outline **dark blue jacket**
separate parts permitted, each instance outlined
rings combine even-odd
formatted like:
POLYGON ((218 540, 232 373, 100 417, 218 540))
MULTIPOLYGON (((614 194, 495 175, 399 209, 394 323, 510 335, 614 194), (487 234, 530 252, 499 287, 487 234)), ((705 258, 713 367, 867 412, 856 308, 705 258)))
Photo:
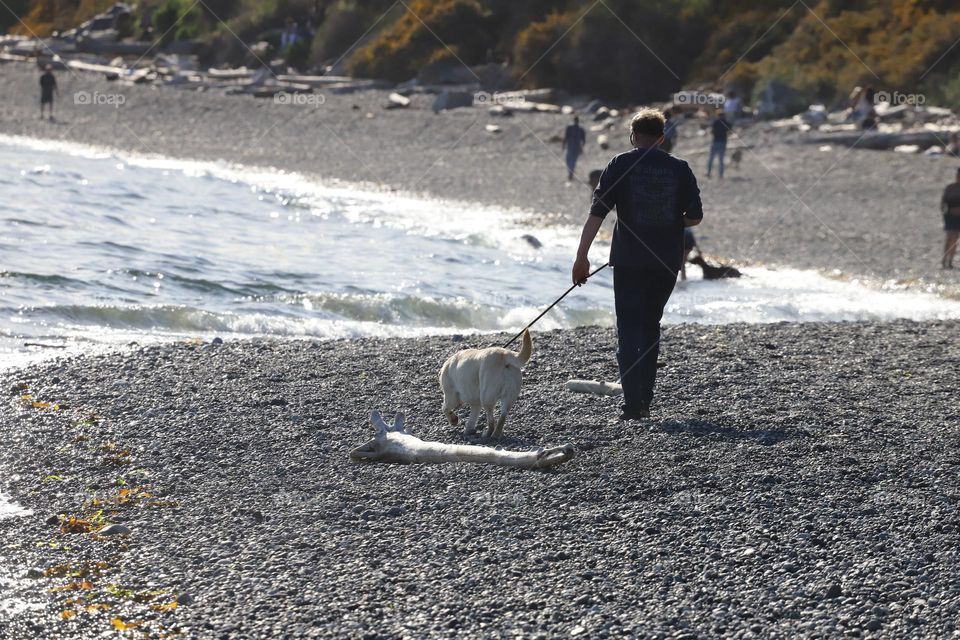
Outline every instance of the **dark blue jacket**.
POLYGON ((691 219, 703 219, 702 204, 696 179, 687 163, 657 148, 637 148, 613 158, 601 175, 599 183, 594 193, 590 214, 603 218, 613 209, 617 209, 617 221, 614 229, 610 260, 611 265, 663 269, 679 272, 683 257, 683 244, 684 216, 691 219))

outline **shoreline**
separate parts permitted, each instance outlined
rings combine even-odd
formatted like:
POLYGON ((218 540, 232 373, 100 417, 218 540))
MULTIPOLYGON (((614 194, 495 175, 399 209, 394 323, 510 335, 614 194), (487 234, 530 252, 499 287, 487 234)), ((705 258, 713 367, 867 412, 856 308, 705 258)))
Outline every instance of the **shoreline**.
MULTIPOLYGON (((315 179, 377 184, 391 190, 532 213, 538 224, 580 225, 589 205, 589 191, 583 184, 566 184, 560 145, 549 141, 566 125, 567 116, 539 113, 494 119, 482 108, 467 108, 433 114, 429 109, 430 95, 413 95, 409 109, 385 110, 387 91, 363 91, 346 95, 330 94, 321 107, 276 105, 270 100, 181 91, 167 87, 121 86, 94 75, 61 73, 61 99, 56 123, 38 120, 33 99, 37 73, 26 64, 0 64, 0 75, 10 88, 0 99, 0 132, 208 161, 220 160, 298 172, 315 179), (126 101, 121 108, 70 104, 69 96, 80 91, 123 92, 126 101), (483 130, 486 123, 498 124, 502 131, 494 135, 483 130)), ((698 235, 706 253, 742 263, 760 263, 831 272, 838 269, 844 276, 939 287, 954 297, 960 292, 960 271, 940 271, 938 255, 944 241, 938 206, 942 188, 952 177, 953 165, 946 159, 896 153, 817 148, 787 142, 787 138, 760 123, 737 130, 735 141, 750 146, 739 168, 729 168, 726 180, 707 180, 703 175, 702 139, 692 121, 683 122, 677 156, 689 156, 700 181, 708 213, 698 235)), ((612 130, 610 150, 602 150, 596 143, 597 132, 588 132, 588 144, 577 170, 583 177, 591 169, 600 168, 627 144, 612 130)))
POLYGON ((554 473, 519 472, 478 465, 364 465, 349 462, 348 451, 369 437, 368 410, 403 411, 418 437, 456 443, 464 438, 440 416, 436 368, 447 354, 477 342, 474 337, 298 342, 252 341, 151 346, 132 353, 75 358, 0 377, 6 400, 0 407, 0 427, 9 435, 0 455, 4 491, 35 515, 0 521, 7 544, 2 565, 14 579, 7 596, 35 605, 3 618, 14 636, 84 637, 109 630, 114 617, 145 631, 196 637, 282 633, 291 637, 410 633, 423 637, 513 632, 546 637, 582 629, 591 636, 688 632, 695 635, 881 632, 891 635, 949 635, 960 613, 952 579, 959 561, 953 546, 951 471, 955 458, 951 376, 958 322, 677 326, 665 333, 654 418, 640 425, 616 423, 618 399, 571 394, 562 385, 570 377, 609 379, 616 374, 613 330, 589 328, 537 333, 520 400, 507 425, 503 447, 518 450, 573 443, 578 456, 554 473), (131 534, 104 538, 80 530, 122 524, 131 534), (61 533, 62 516, 76 516, 78 533, 61 533))

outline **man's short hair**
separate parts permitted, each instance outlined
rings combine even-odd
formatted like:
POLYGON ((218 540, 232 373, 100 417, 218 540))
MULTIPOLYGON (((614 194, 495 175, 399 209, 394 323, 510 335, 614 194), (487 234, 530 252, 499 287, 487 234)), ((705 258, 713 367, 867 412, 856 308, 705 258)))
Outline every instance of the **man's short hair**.
POLYGON ((665 118, 663 114, 660 110, 651 108, 645 108, 638 111, 631 121, 631 131, 634 136, 647 136, 655 138, 663 137, 665 124, 665 118))

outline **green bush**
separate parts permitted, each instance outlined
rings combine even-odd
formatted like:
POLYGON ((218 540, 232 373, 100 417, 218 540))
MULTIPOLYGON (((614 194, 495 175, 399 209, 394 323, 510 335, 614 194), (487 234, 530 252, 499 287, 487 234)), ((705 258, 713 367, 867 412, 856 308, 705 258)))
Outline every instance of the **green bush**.
POLYGON ((285 48, 282 53, 284 60, 288 65, 301 70, 305 69, 310 57, 311 41, 306 39, 300 39, 285 48))
POLYGON ((161 39, 161 44, 169 44, 170 42, 197 38, 200 34, 202 25, 202 14, 197 4, 190 3, 186 0, 165 0, 164 4, 157 8, 153 15, 153 26, 155 36, 161 39))
POLYGON ((344 0, 340 0, 331 8, 327 10, 324 21, 316 31, 313 48, 315 62, 322 62, 339 58, 347 53, 370 28, 380 16, 361 6, 357 2, 344 0))

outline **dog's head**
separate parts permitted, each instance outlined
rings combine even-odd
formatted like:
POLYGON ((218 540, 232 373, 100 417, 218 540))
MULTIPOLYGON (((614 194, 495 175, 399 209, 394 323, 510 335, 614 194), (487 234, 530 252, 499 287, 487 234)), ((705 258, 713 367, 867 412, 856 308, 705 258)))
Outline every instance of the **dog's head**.
POLYGON ((370 423, 374 430, 374 438, 351 451, 350 456, 352 460, 374 462, 382 460, 388 453, 387 448, 387 434, 391 432, 405 433, 403 413, 398 412, 395 416, 392 424, 387 424, 379 411, 373 410, 370 416, 370 423))

